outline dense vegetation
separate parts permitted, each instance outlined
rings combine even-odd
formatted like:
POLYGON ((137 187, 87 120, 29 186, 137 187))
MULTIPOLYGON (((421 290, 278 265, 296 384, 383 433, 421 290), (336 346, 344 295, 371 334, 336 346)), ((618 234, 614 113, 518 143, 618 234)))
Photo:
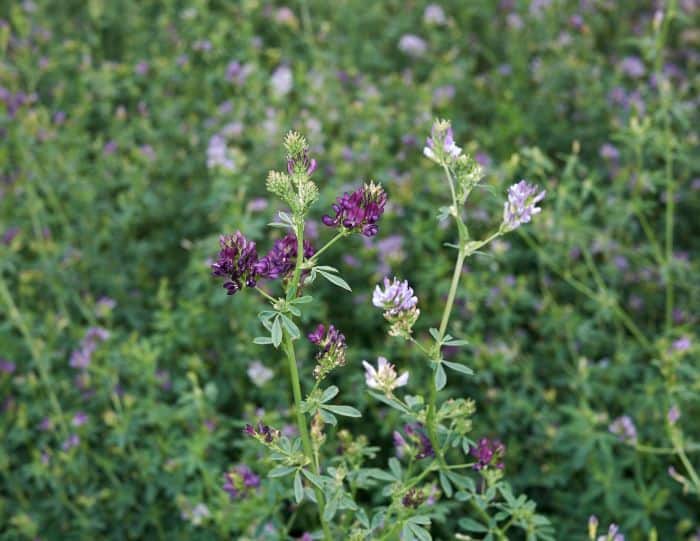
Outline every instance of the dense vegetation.
MULTIPOLYGON (((515 494, 525 494, 554 528, 554 539, 588 539, 589 516, 597 516, 600 536, 615 522, 628 540, 700 539, 700 376, 697 308, 700 304, 700 156, 698 150, 700 7, 697 1, 521 0, 338 2, 303 0, 287 5, 265 1, 24 0, 0 6, 0 539, 296 539, 321 532, 311 494, 297 506, 291 477, 266 477, 273 466, 260 444, 242 433, 246 424, 262 422, 293 438, 297 429, 287 363, 281 350, 252 342, 265 331, 257 316, 267 302, 252 290, 228 296, 210 270, 219 250, 219 235, 242 231, 264 253, 283 233, 266 225, 289 206, 266 191, 267 171, 287 169, 282 142, 290 129, 307 137, 319 194, 307 217, 306 236, 318 250, 335 234, 320 221, 338 197, 374 179, 386 190, 387 201, 377 235, 353 235, 324 251, 324 264, 336 266, 352 293, 320 278, 313 283, 313 302, 297 321, 303 337, 296 344, 302 383, 311 390, 315 347, 304 336, 329 320, 346 335, 346 363, 326 377, 363 418, 341 417, 337 431, 327 425, 324 453, 330 464, 385 470, 397 453, 395 431, 404 425, 401 414, 368 393, 362 361, 385 357, 410 374, 410 394, 428 397, 434 373, 410 342, 387 337, 387 324, 372 303, 373 289, 386 276, 408 280, 420 301, 413 337, 426 344, 449 296, 456 232, 441 207, 451 201, 442 170, 422 153, 435 118, 450 118, 455 140, 483 168, 483 179, 462 210, 473 238, 485 238, 500 221, 507 188, 522 178, 547 190, 533 221, 469 257, 456 292, 449 332, 469 345, 444 348, 445 360, 471 367, 473 376, 452 372, 439 398, 473 398, 470 438, 503 441, 503 474, 515 494), (244 491, 223 490, 225 471, 252 481, 244 491)), ((431 497, 416 507, 431 524, 416 523, 416 539, 429 530, 433 539, 488 539, 496 530, 434 475, 427 477, 431 497)), ((388 503, 379 477, 352 495, 368 513, 388 503)), ((349 530, 362 521, 343 508, 334 519, 349 530)), ((464 470, 478 494, 484 472, 464 470)), ((522 530, 510 529, 506 538, 526 538, 522 530)))

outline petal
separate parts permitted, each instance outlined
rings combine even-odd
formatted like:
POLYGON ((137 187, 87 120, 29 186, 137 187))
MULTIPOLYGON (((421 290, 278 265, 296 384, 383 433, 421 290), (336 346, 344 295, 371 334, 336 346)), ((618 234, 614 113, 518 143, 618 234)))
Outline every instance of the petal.
POLYGON ((406 385, 409 377, 409 371, 405 371, 396 379, 395 383, 395 387, 400 387, 406 385))

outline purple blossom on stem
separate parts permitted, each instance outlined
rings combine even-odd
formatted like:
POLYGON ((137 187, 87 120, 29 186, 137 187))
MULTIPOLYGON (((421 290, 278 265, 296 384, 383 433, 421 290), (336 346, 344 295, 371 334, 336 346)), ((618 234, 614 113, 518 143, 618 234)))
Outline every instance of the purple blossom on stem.
POLYGON ((416 453, 416 458, 421 459, 435 456, 434 449, 430 440, 426 434, 421 424, 415 423, 413 424, 407 424, 404 426, 404 430, 408 438, 415 444, 417 452, 416 453))
POLYGON ((319 324, 313 332, 308 335, 309 340, 320 348, 316 356, 317 365, 314 369, 314 378, 321 379, 327 375, 330 371, 339 366, 343 366, 346 362, 345 355, 347 347, 345 337, 342 333, 331 324, 327 330, 323 324, 319 324))
POLYGON ((260 477, 253 472, 247 465, 238 465, 228 472, 224 474, 224 481, 223 490, 229 494, 231 500, 240 499, 246 496, 252 490, 260 486, 260 477))
POLYGON ((451 124, 445 120, 436 120, 431 129, 431 136, 426 139, 426 145, 423 150, 424 155, 430 159, 440 164, 444 164, 455 160, 461 156, 462 149, 455 144, 451 124))
POLYGON ((390 283, 388 276, 383 279, 384 291, 378 284, 375 288, 372 299, 373 305, 384 310, 394 317, 402 312, 410 310, 416 307, 418 300, 413 291, 406 280, 400 282, 395 276, 390 283))
MULTIPOLYGON (((297 239, 295 233, 289 232, 283 237, 275 242, 270 252, 254 264, 255 273, 265 278, 273 279, 284 277, 293 270, 296 264, 297 252, 297 239)), ((308 259, 314 256, 315 250, 309 241, 304 240, 304 258, 308 259)))
POLYGON ((223 286, 227 291, 227 295, 233 295, 245 286, 252 287, 256 286, 258 272, 256 266, 258 259, 255 243, 247 238, 239 230, 234 234, 219 237, 221 249, 216 262, 212 264, 212 276, 228 278, 223 286))
POLYGON ((637 442, 637 431, 634 423, 630 417, 626 415, 624 415, 617 418, 610 424, 608 428, 610 432, 618 436, 621 441, 633 444, 637 442))
POLYGON ((536 206, 547 195, 545 190, 540 191, 536 185, 530 184, 524 180, 521 181, 511 186, 508 190, 508 199, 504 204, 503 227, 509 231, 515 229, 524 223, 529 223, 533 216, 541 212, 540 208, 536 206))
POLYGON ((336 216, 325 215, 321 218, 325 225, 331 227, 342 227, 349 231, 358 231, 368 238, 377 234, 378 230, 377 223, 384 212, 387 199, 386 193, 380 185, 370 182, 351 194, 346 193, 342 196, 337 198, 336 202, 331 206, 336 216))
POLYGON ((16 366, 15 363, 3 358, 0 358, 0 372, 7 374, 12 374, 15 370, 16 366))
POLYGON ((61 447, 63 451, 67 452, 71 449, 78 446, 80 443, 80 437, 76 434, 71 434, 63 443, 61 447))
POLYGON ((487 438, 483 438, 478 441, 477 446, 471 448, 470 454, 477 460, 473 467, 476 470, 482 470, 492 466, 502 470, 504 467, 502 460, 506 450, 504 445, 498 440, 491 440, 487 438))
POLYGON ((242 432, 247 435, 266 443, 271 443, 278 439, 280 435, 279 430, 274 429, 263 423, 259 422, 256 427, 248 423, 242 432))
POLYGON ((669 423, 669 424, 673 425, 677 422, 680 417, 680 411, 679 409, 676 405, 672 405, 667 414, 667 419, 669 423))
POLYGON ((101 327, 90 327, 87 331, 78 349, 74 350, 71 355, 69 363, 72 368, 81 369, 85 369, 90 365, 93 354, 99 343, 107 340, 110 335, 109 331, 101 327))

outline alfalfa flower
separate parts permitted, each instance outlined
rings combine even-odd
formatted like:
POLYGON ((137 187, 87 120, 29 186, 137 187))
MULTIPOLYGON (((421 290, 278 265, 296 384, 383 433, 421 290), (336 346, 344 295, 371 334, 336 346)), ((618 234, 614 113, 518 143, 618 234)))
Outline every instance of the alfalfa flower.
POLYGON ((238 230, 235 234, 220 237, 220 250, 217 261, 211 265, 213 276, 226 278, 227 280, 223 285, 229 295, 233 295, 245 286, 252 287, 256 286, 258 273, 256 267, 258 256, 254 242, 248 239, 238 230))
POLYGON ((504 208, 502 228, 506 231, 510 231, 515 229, 524 223, 529 223, 533 216, 541 212, 541 208, 537 207, 537 203, 543 200, 547 191, 540 190, 538 186, 531 184, 524 180, 522 180, 508 188, 508 199, 504 204, 504 208))
POLYGON ((350 194, 346 193, 339 197, 332 206, 335 216, 324 215, 321 221, 328 227, 339 227, 351 232, 358 231, 368 238, 377 234, 378 230, 377 224, 384 212, 387 199, 387 195, 381 185, 371 182, 365 183, 363 187, 350 194))
POLYGON ((254 489, 260 486, 260 477, 253 472, 247 465, 238 465, 228 472, 224 474, 224 481, 223 490, 228 493, 231 500, 240 499, 244 497, 254 489))
POLYGON ((389 363, 387 359, 383 357, 378 357, 378 365, 376 369, 365 360, 361 361, 366 371, 365 376, 367 386, 373 389, 382 391, 385 395, 390 396, 396 388, 407 385, 409 374, 406 370, 399 377, 393 364, 389 363))
MULTIPOLYGON (((297 256, 297 239, 295 233, 289 232, 283 237, 277 240, 268 254, 256 261, 254 265, 255 273, 260 276, 265 278, 274 279, 287 276, 295 267, 297 256)), ((315 251, 313 247, 309 241, 304 240, 304 258, 309 259, 314 255, 315 251)))
POLYGON ((279 438, 281 434, 279 430, 273 428, 261 422, 254 426, 248 423, 243 430, 243 433, 255 439, 264 444, 271 444, 276 442, 279 438))
POLYGON ((478 441, 477 445, 470 450, 470 454, 477 460, 473 467, 476 470, 481 470, 492 467, 502 470, 504 466, 502 459, 505 453, 505 446, 498 440, 491 440, 487 438, 483 438, 478 441))
POLYGON ((249 364, 246 374, 256 386, 261 387, 270 380, 274 376, 274 372, 260 361, 256 360, 249 364))
POLYGON ((320 348, 316 356, 316 366, 313 372, 314 377, 318 380, 322 379, 335 368, 346 364, 346 351, 347 347, 344 335, 337 330, 333 325, 329 325, 327 331, 323 324, 319 324, 314 331, 307 336, 309 340, 320 348))
POLYGON ((632 444, 636 444, 637 440, 637 432, 636 427, 632 419, 628 415, 624 415, 617 418, 610 424, 608 428, 610 432, 618 436, 621 441, 632 444))
POLYGON ((421 312, 417 307, 418 300, 413 290, 405 279, 402 283, 395 276, 391 282, 387 276, 383 282, 384 290, 379 284, 375 288, 372 299, 373 305, 384 310, 384 317, 390 323, 389 336, 399 336, 409 339, 413 327, 421 312))
POLYGON ((433 124, 431 131, 431 136, 427 138, 426 145, 423 150, 424 155, 430 159, 441 165, 449 165, 455 162, 459 158, 462 153, 462 149, 455 144, 453 133, 450 122, 446 120, 436 120, 433 124))

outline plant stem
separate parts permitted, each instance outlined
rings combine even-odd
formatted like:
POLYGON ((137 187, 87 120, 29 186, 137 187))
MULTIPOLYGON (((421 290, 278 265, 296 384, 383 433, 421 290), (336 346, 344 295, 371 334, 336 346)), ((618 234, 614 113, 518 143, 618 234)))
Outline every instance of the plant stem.
POLYGON ((319 256, 334 244, 340 239, 346 236, 346 232, 343 230, 337 234, 327 243, 321 248, 312 256, 308 262, 308 264, 314 264, 317 260, 319 256))
MULTIPOLYGON (((297 424, 306 458, 308 459, 315 474, 319 476, 319 468, 315 459, 305 416, 301 409, 301 405, 302 399, 300 382, 293 342, 289 334, 285 330, 284 335, 284 349, 287 357, 295 405, 295 409, 297 424)), ((324 539, 327 541, 332 541, 331 533, 328 525, 323 518, 323 514, 325 506, 324 498, 319 488, 314 485, 314 491, 318 505, 319 516, 324 532, 324 539)))
MULTIPOLYGON (((288 361, 290 377, 295 405, 295 410, 297 421, 297 427, 299 431, 305 456, 309 462, 314 473, 319 476, 320 469, 312 446, 305 415, 301 408, 302 399, 301 386, 297 365, 294 345, 291 337, 285 329, 283 347, 288 361)), ((293 299, 297 293, 303 262, 303 247, 304 225, 302 220, 296 227, 297 245, 297 257, 294 271, 287 295, 287 299, 293 299)), ((320 521, 323 529, 325 541, 332 541, 331 531, 323 517, 325 505, 323 495, 320 489, 314 485, 314 492, 317 502, 320 521)))

